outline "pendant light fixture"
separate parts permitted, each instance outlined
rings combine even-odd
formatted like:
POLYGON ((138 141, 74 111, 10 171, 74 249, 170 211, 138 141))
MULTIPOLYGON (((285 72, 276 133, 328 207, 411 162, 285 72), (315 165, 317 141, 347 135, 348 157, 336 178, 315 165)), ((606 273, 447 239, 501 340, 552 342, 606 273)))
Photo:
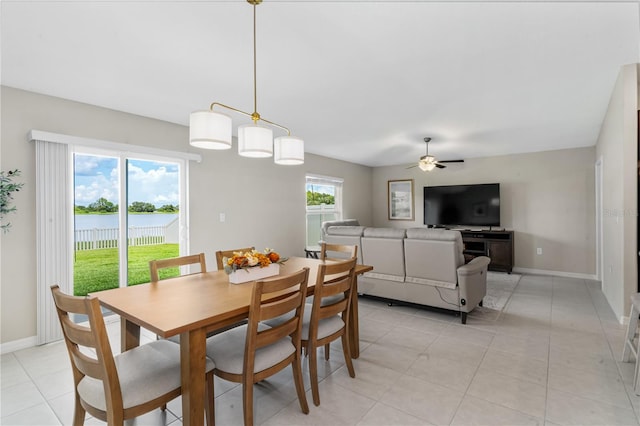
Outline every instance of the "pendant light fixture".
POLYGON ((260 158, 274 156, 275 164, 290 165, 304 164, 304 141, 300 138, 291 136, 290 130, 283 126, 262 118, 257 111, 256 20, 256 7, 263 0, 247 0, 253 7, 253 60, 254 112, 250 113, 216 102, 211 103, 209 110, 192 112, 190 116, 190 144, 199 148, 212 149, 230 149, 232 145, 232 122, 230 116, 213 110, 215 106, 227 109, 250 117, 254 123, 238 126, 238 154, 247 157, 260 158), (272 126, 286 132, 286 136, 277 137, 274 142, 272 126), (260 125, 260 122, 265 123, 269 126, 260 125))

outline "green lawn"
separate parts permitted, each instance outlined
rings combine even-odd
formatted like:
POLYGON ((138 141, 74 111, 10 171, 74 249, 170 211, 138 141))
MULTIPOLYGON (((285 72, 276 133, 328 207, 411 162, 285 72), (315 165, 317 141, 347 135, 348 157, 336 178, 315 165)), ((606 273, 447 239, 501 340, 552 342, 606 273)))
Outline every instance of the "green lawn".
MULTIPOLYGON (((75 251, 74 274, 74 295, 83 296, 90 292, 118 287, 118 252, 117 248, 80 251, 75 251)), ((132 285, 149 282, 150 278, 148 262, 151 260, 175 257, 179 256, 179 244, 160 244, 156 245, 129 247, 129 257, 128 285, 132 285)), ((179 268, 170 268, 160 271, 160 279, 179 275, 179 268)))

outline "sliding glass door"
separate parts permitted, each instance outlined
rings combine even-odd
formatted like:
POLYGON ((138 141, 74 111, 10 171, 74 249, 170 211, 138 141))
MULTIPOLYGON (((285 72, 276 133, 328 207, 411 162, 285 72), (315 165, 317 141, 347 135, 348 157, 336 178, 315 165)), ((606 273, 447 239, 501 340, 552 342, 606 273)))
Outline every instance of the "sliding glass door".
POLYGON ((185 194, 184 161, 140 155, 132 158, 124 154, 93 150, 77 150, 73 155, 74 231, 74 294, 81 295, 94 291, 149 282, 148 260, 180 256, 185 219, 183 209, 185 194))

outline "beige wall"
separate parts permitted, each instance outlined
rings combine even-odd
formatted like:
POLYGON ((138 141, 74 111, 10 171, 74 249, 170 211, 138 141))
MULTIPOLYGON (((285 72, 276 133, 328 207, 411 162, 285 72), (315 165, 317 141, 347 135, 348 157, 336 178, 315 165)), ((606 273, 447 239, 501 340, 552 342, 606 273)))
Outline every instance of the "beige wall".
POLYGON ((285 255, 302 255, 305 242, 305 194, 304 177, 307 172, 344 178, 344 213, 346 217, 357 217, 367 224, 371 224, 371 168, 308 154, 304 165, 291 167, 273 165, 272 159, 247 159, 238 156, 234 149, 225 152, 198 150, 188 146, 188 129, 183 126, 10 88, 1 87, 1 125, 0 166, 2 170, 18 168, 23 172, 21 179, 26 185, 14 198, 19 213, 9 216, 13 230, 0 236, 0 314, 2 343, 32 338, 36 333, 35 200, 35 147, 27 139, 28 132, 33 129, 76 136, 175 150, 196 152, 202 155, 203 162, 190 164, 190 252, 206 252, 208 264, 215 268, 214 251, 220 248, 229 248, 245 245, 276 248, 285 255), (220 223, 217 216, 223 211, 227 221, 220 223))
POLYGON ((403 166, 371 168, 308 154, 304 166, 291 167, 275 166, 270 160, 246 159, 238 156, 234 150, 221 152, 192 149, 187 143, 188 129, 183 126, 5 87, 1 88, 1 122, 0 166, 2 170, 21 168, 25 187, 14 198, 19 212, 8 217, 14 226, 9 233, 0 235, 0 344, 32 338, 36 331, 35 219, 35 148, 27 139, 27 133, 33 129, 103 140, 199 153, 203 158, 202 163, 190 163, 191 252, 205 251, 210 265, 214 265, 213 252, 219 248, 249 245, 274 247, 287 255, 301 255, 304 244, 304 175, 308 172, 344 178, 344 217, 359 219, 363 225, 405 227, 422 226, 422 187, 428 185, 500 182, 502 194, 502 226, 515 231, 515 266, 523 270, 546 271, 591 276, 595 274, 595 161, 602 157, 604 190, 603 244, 605 265, 603 289, 618 318, 622 317, 629 294, 637 291, 636 250, 636 114, 639 94, 637 66, 623 67, 613 93, 596 148, 585 148, 465 160, 465 164, 452 164, 446 169, 424 174, 416 168, 408 170, 403 166), (387 181, 391 179, 415 179, 416 220, 412 222, 387 221, 387 181), (218 213, 226 213, 226 222, 219 222, 218 213), (535 254, 538 247, 542 248, 542 255, 535 254))
POLYGON ((603 218, 602 222, 603 242, 603 260, 602 289, 610 305, 619 319, 628 314, 630 295, 638 291, 637 282, 637 240, 636 236, 637 222, 637 145, 638 137, 637 133, 638 87, 638 64, 633 64, 622 67, 615 84, 600 132, 596 149, 596 156, 602 161, 603 179, 603 218))
POLYGON ((445 169, 425 173, 416 168, 406 170, 405 166, 384 167, 373 169, 373 201, 375 226, 387 226, 402 227, 423 226, 423 187, 427 186, 497 182, 501 184, 501 227, 515 231, 515 266, 521 270, 552 271, 588 276, 595 275, 595 245, 594 170, 595 148, 580 148, 535 153, 472 159, 466 159, 463 164, 451 164, 445 169), (413 222, 387 220, 387 181, 393 179, 414 179, 416 216, 413 222), (535 254, 537 247, 542 249, 542 255, 535 254))

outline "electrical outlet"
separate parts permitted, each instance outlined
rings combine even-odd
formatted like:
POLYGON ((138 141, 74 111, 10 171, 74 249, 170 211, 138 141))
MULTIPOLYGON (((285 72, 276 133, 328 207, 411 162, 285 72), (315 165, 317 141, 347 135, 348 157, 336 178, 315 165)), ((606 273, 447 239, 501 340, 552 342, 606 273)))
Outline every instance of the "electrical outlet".
POLYGON ((225 222, 226 218, 226 217, 225 213, 220 213, 219 216, 219 221, 221 222, 225 222))
POLYGON ((537 248, 536 253, 537 251, 537 255, 541 255, 542 253, 542 248, 538 247, 540 248, 537 248))

